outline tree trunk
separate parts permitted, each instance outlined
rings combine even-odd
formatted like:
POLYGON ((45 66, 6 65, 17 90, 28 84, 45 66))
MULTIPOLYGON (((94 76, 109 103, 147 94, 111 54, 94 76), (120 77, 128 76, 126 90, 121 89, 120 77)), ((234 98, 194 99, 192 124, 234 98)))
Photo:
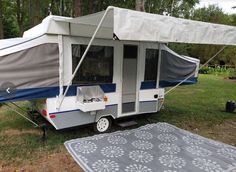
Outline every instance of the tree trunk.
POLYGON ((100 11, 100 5, 99 0, 90 0, 89 3, 89 14, 92 14, 97 12, 100 11))
POLYGON ((93 5, 94 7, 93 1, 89 1, 89 11, 88 9, 89 14, 93 13, 93 5))
POLYGON ((23 21, 24 15, 22 7, 23 9, 23 4, 24 0, 23 3, 21 0, 17 0, 17 5, 16 3, 17 7, 17 10, 16 8, 17 14, 17 21, 19 29, 20 35, 21 37, 23 34, 23 30, 24 32, 23 25, 23 21))
POLYGON ((145 1, 147 0, 136 0, 135 10, 136 9, 138 11, 144 11, 145 13, 145 1))
POLYGON ((34 9, 33 15, 34 13, 33 18, 33 26, 34 26, 40 23, 40 6, 41 8, 40 2, 41 1, 37 0, 34 2, 34 6, 33 11, 34 9))
POLYGON ((64 14, 64 0, 60 0, 60 16, 63 16, 64 14))
POLYGON ((54 12, 55 7, 55 3, 54 0, 51 0, 50 3, 48 10, 48 15, 53 15, 55 11, 54 12))
POLYGON ((82 0, 73 0, 73 5, 74 17, 77 17, 82 16, 82 0))
POLYGON ((3 21, 3 10, 2 12, 3 8, 2 7, 3 3, 2 5, 2 0, 0 0, 0 39, 3 39, 4 38, 4 34, 3 21))
POLYGON ((175 1, 173 0, 172 0, 171 7, 170 16, 174 15, 173 14, 174 6, 175 1))
POLYGON ((33 23, 34 19, 33 21, 34 15, 34 7, 33 9, 34 2, 33 4, 32 0, 29 0, 28 8, 29 12, 28 11, 29 15, 29 26, 32 27, 34 26, 34 21, 33 23))

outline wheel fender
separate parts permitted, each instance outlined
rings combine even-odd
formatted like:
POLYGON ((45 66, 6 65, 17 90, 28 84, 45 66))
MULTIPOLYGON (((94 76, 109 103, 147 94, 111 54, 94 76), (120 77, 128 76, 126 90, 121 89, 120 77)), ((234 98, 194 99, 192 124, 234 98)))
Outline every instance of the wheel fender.
POLYGON ((110 118, 115 119, 115 117, 111 114, 106 114, 104 115, 97 115, 95 121, 96 123, 100 118, 105 117, 112 117, 110 118))

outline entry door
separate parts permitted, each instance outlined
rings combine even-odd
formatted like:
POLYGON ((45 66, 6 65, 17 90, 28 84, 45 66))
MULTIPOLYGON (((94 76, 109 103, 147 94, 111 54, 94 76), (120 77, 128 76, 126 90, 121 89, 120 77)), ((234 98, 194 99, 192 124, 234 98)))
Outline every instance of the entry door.
POLYGON ((143 113, 156 112, 158 107, 158 98, 161 93, 159 88, 158 90, 159 84, 159 74, 158 70, 160 66, 159 50, 159 46, 158 44, 148 43, 143 43, 142 46, 140 56, 144 58, 141 58, 142 69, 141 71, 143 76, 139 93, 139 113, 143 113))
POLYGON ((122 114, 131 113, 136 111, 136 96, 137 72, 138 50, 138 46, 136 45, 124 45, 123 50, 123 66, 122 93, 122 114))

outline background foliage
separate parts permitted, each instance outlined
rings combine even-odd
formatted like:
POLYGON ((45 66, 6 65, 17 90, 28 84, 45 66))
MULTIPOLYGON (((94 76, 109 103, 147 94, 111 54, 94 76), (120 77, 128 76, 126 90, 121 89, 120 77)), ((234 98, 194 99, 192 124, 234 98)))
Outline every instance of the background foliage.
MULTIPOLYGON (((197 3, 199 3, 199 0, 9 0, 0 0, 0 38, 10 38, 22 36, 24 31, 40 23, 42 19, 49 15, 49 14, 73 17, 94 13, 106 9, 109 5, 120 7, 139 10, 139 6, 143 6, 141 10, 151 13, 161 14, 201 21, 215 23, 230 25, 236 26, 236 13, 231 15, 223 13, 222 9, 216 6, 211 6, 198 9, 194 8, 197 3)), ((180 44, 168 44, 171 48, 179 53, 190 56, 195 57, 200 59, 202 63, 203 63, 217 52, 223 46, 180 44)), ((210 63, 212 64, 226 65, 236 65, 236 48, 232 47, 227 47, 221 55, 210 63)))

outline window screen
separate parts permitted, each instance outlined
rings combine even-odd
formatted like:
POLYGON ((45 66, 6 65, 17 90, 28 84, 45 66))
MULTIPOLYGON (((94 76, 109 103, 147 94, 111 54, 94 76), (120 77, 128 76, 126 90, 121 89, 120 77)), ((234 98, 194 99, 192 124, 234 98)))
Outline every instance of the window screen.
POLYGON ((124 55, 123 55, 126 60, 126 58, 130 59, 134 58, 135 59, 136 58, 137 60, 138 53, 137 55, 138 51, 138 47, 135 45, 124 45, 124 55))
POLYGON ((158 62, 159 50, 157 49, 146 49, 146 53, 145 66, 145 74, 144 81, 156 81, 157 79, 157 72, 158 62))
MULTIPOLYGON (((98 83, 112 83, 113 75, 113 47, 109 46, 91 46, 77 73, 73 81, 73 84, 77 84, 98 83)), ((72 59, 73 71, 74 71, 82 56, 87 46, 88 45, 83 45, 73 44, 72 47, 72 59)))

